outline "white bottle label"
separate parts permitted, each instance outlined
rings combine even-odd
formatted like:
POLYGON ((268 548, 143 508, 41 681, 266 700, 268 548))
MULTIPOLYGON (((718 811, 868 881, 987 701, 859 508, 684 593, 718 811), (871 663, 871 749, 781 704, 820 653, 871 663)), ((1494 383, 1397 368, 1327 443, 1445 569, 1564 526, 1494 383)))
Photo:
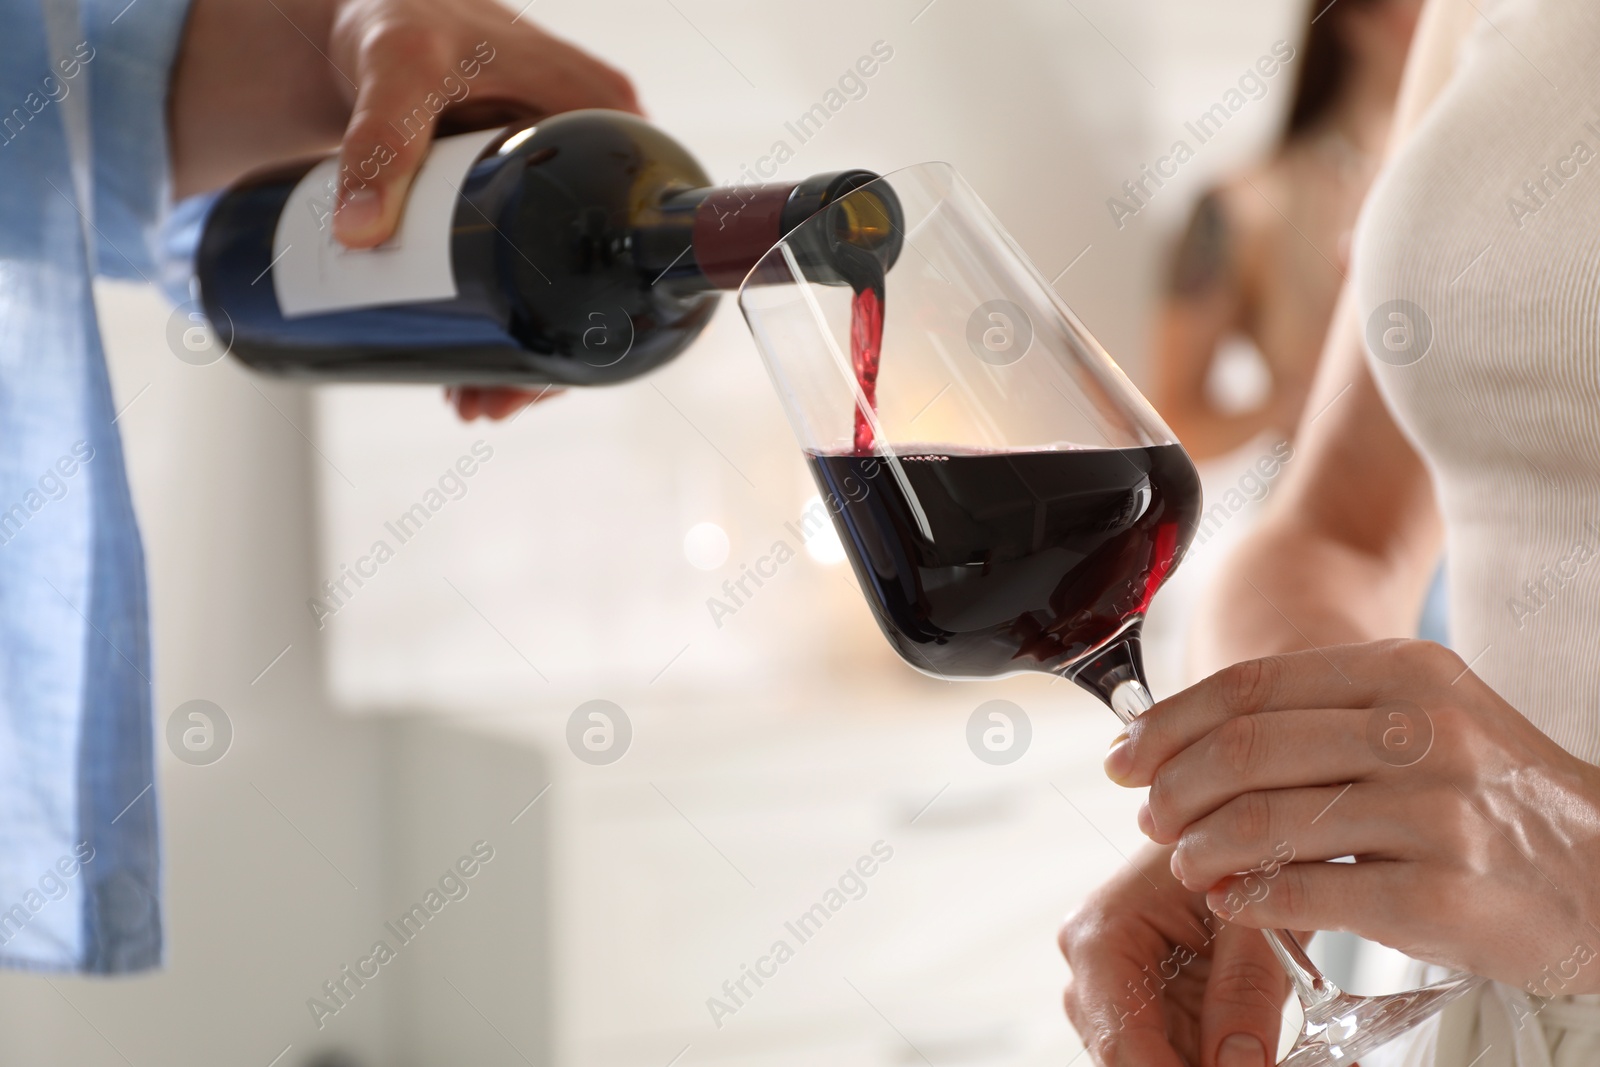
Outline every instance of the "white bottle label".
POLYGON ((333 238, 333 212, 337 201, 338 159, 320 162, 301 179, 283 207, 274 236, 272 282, 284 318, 375 306, 449 299, 458 295, 451 256, 451 227, 465 177, 488 144, 504 132, 504 127, 437 139, 413 181, 398 228, 390 240, 370 250, 348 250, 333 238))

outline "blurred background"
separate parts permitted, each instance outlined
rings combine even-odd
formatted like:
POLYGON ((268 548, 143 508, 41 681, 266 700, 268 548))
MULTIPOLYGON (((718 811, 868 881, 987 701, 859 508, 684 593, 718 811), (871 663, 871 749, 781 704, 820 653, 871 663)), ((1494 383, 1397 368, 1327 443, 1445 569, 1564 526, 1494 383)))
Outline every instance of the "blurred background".
MULTIPOLYGON (((816 494, 732 300, 689 354, 657 375, 622 387, 560 397, 505 424, 458 424, 436 388, 306 388, 252 376, 229 360, 196 367, 175 358, 166 341, 170 307, 151 291, 108 285, 99 297, 153 587, 158 732, 186 701, 211 701, 232 726, 225 756, 201 766, 160 745, 169 964, 159 975, 111 982, 0 973, 0 1061, 36 1064, 434 1065, 1038 1065, 1070 1063, 1081 1047, 1059 1009, 1066 973, 1053 942, 1060 919, 1137 845, 1136 795, 1113 787, 1098 768, 1116 724, 1105 709, 1067 683, 1040 677, 951 685, 913 673, 881 639, 835 542, 820 534, 732 615, 714 620, 706 601, 782 538, 816 494), (983 763, 967 745, 968 719, 992 699, 1025 711, 1032 737, 1014 763, 983 763), (465 455, 481 460, 462 492, 401 545, 386 529, 465 455), (476 847, 480 862, 465 888, 403 946, 389 928, 476 847), (322 620, 307 606, 380 538, 397 551, 322 620), (613 730, 614 761, 602 764, 568 725, 593 700, 613 730), (803 942, 786 927, 833 892, 846 902, 803 942), (347 978, 380 938, 399 948, 371 979, 347 978), (758 963, 781 938, 795 950, 780 963, 758 963)), ((630 72, 652 118, 726 179, 786 140, 785 178, 857 165, 882 171, 937 158, 954 164, 1137 384, 1152 389, 1152 335, 1170 258, 1200 193, 1275 142, 1293 93, 1293 64, 1242 107, 1134 213, 1120 218, 1106 203, 1159 157, 1279 40, 1299 46, 1310 14, 1300 4, 1085 0, 823 0, 800 7, 715 0, 535 0, 523 14, 630 72), (880 41, 893 56, 803 145, 787 128, 880 41)), ((1196 554, 1152 618, 1150 659, 1158 695, 1184 684, 1180 624, 1241 518, 1196 554)), ((1237 483, 1261 449, 1207 467, 1208 486, 1237 483)))

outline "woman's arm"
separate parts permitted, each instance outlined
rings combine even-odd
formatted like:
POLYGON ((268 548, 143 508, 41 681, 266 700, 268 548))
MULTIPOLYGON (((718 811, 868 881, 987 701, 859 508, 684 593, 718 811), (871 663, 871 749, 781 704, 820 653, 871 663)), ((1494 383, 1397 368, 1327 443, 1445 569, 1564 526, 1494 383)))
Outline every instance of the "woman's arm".
MULTIPOLYGON (((1413 634, 1443 535, 1426 469, 1392 418, 1369 372, 1349 285, 1342 292, 1298 436, 1296 456, 1265 519, 1231 555, 1197 619, 1190 653, 1195 666, 1207 673, 1239 661, 1280 652, 1413 634)), ((1430 0, 1422 16, 1401 90, 1390 152, 1408 137, 1449 79, 1457 47, 1476 13, 1468 0, 1430 0)))
POLYGON ((1294 458, 1268 514, 1229 557, 1198 614, 1190 651, 1196 667, 1207 674, 1233 663, 1275 653, 1413 634, 1442 534, 1426 469, 1391 417, 1368 371, 1349 288, 1342 294, 1294 458))

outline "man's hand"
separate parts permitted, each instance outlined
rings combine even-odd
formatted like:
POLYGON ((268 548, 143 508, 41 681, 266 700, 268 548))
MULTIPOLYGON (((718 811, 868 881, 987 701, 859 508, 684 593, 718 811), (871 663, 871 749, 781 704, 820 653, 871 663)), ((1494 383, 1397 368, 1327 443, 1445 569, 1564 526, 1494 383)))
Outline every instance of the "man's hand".
POLYGON ((338 204, 334 234, 350 248, 372 247, 387 239, 397 225, 409 186, 430 145, 439 107, 451 103, 453 93, 463 93, 457 111, 473 108, 486 126, 490 117, 506 121, 592 107, 639 111, 634 90, 626 77, 595 58, 547 34, 493 0, 340 0, 336 5, 328 41, 328 61, 346 76, 334 83, 352 106, 340 153, 341 173, 355 173, 364 166, 376 174, 338 204), (419 129, 422 135, 407 139, 399 131, 419 129))
POLYGON ((565 390, 552 386, 529 390, 507 387, 490 387, 458 386, 445 389, 446 400, 456 409, 460 418, 469 422, 482 415, 494 420, 501 420, 532 404, 536 404, 562 394, 565 390))
MULTIPOLYGON (((493 0, 343 0, 332 25, 330 59, 355 79, 352 114, 340 150, 341 174, 365 165, 377 175, 337 205, 334 223, 335 236, 350 248, 371 248, 388 239, 398 223, 411 181, 426 155, 435 128, 430 104, 449 99, 449 87, 464 86, 489 107, 468 99, 456 113, 473 112, 477 126, 592 106, 639 112, 635 91, 625 76, 583 52, 540 31, 493 0), (423 127, 422 135, 408 141, 396 133, 406 124, 423 127), (470 82, 464 76, 468 70, 477 72, 470 82)), ((508 387, 463 387, 446 391, 461 419, 502 419, 532 403, 561 394, 559 389, 525 390, 508 387)))
MULTIPOLYGON (((640 111, 629 79, 593 56, 551 36, 494 0, 195 0, 173 75, 169 119, 175 195, 183 196, 230 183, 253 169, 339 148, 341 164, 361 179, 342 183, 334 224, 335 237, 350 248, 370 248, 390 238, 399 220, 409 187, 442 120, 467 129, 588 107, 640 111)), ((499 419, 539 397, 558 393, 490 387, 454 389, 451 396, 463 418, 483 413, 499 419)))
POLYGON ((1063 926, 1058 940, 1073 974, 1064 999, 1067 1014, 1099 1067, 1267 1067, 1275 1051, 1289 982, 1259 932, 1221 922, 1206 909, 1203 894, 1187 891, 1168 871, 1170 848, 1147 847, 1125 868, 1095 892, 1063 926))

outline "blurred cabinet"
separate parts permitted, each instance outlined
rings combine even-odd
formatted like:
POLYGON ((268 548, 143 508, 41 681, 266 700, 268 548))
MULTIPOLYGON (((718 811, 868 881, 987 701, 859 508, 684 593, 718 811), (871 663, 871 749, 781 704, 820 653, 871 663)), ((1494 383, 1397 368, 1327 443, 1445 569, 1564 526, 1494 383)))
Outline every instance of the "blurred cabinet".
POLYGON ((492 1020, 507 1042, 479 1032, 480 1062, 513 1064, 548 1044, 561 1067, 683 1063, 786 1063, 1060 1065, 1081 1047, 1060 1013, 1059 996, 1066 974, 1053 942, 1061 916, 1132 849, 1134 797, 1106 784, 1097 765, 1113 724, 1104 710, 1043 679, 1014 683, 1012 699, 1029 710, 1035 733, 1029 752, 1010 767, 986 766, 965 748, 966 718, 996 687, 934 687, 917 703, 863 705, 858 714, 793 707, 630 707, 633 742, 625 757, 608 766, 586 765, 567 747, 565 714, 527 713, 408 724, 399 761, 411 783, 403 820, 409 866, 394 882, 418 885, 478 828, 499 824, 505 866, 484 873, 524 888, 506 894, 485 884, 470 927, 448 931, 460 944, 431 949, 463 961, 459 997, 438 980, 444 962, 419 965, 402 1014, 416 1031, 415 1064, 433 1064, 492 1020))

